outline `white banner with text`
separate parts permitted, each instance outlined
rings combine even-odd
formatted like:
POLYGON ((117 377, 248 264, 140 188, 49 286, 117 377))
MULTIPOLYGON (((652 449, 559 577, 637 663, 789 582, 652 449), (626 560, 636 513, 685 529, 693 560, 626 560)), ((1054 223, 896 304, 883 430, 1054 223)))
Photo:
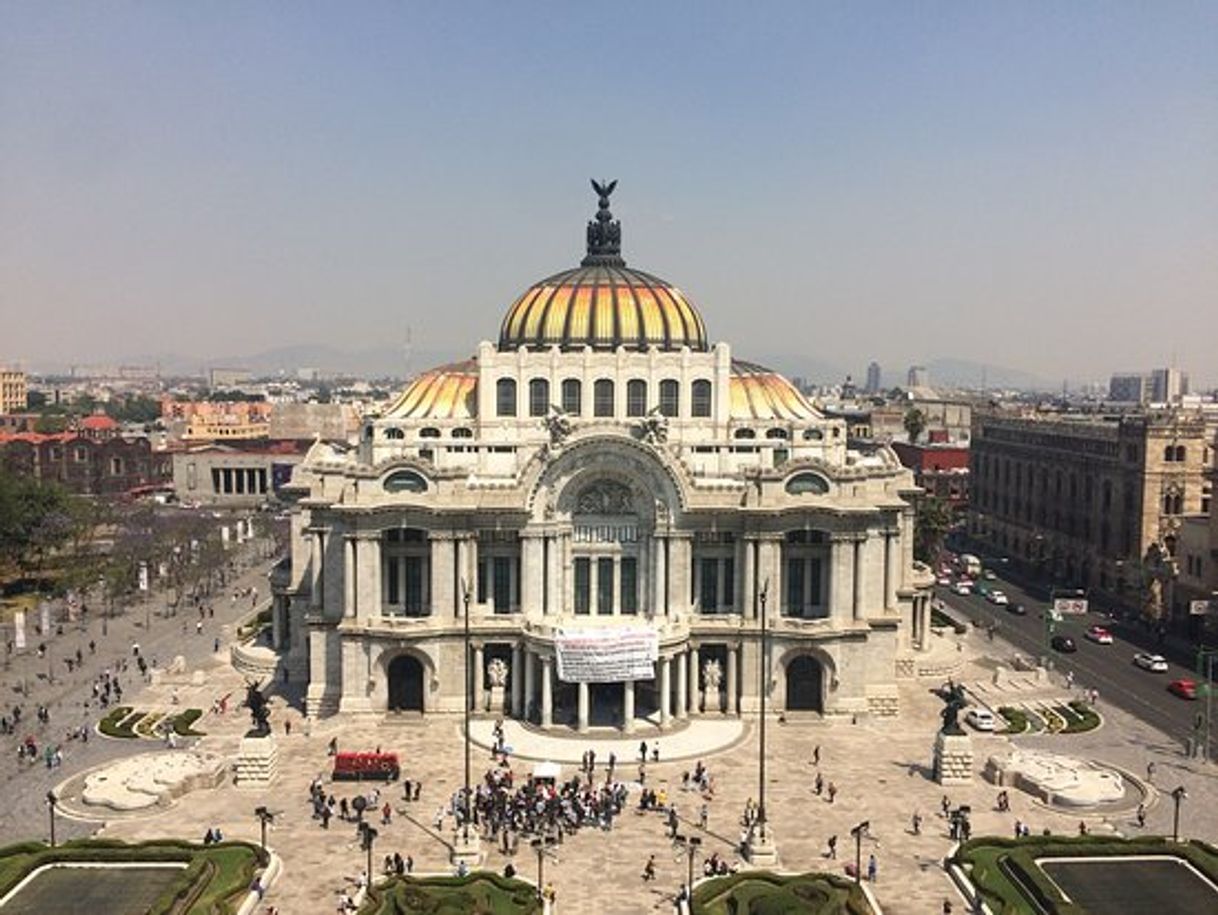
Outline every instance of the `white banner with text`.
POLYGON ((558 632, 555 641, 558 678, 565 682, 599 683, 655 679, 655 663, 658 659, 658 634, 651 629, 635 628, 601 628, 558 632))

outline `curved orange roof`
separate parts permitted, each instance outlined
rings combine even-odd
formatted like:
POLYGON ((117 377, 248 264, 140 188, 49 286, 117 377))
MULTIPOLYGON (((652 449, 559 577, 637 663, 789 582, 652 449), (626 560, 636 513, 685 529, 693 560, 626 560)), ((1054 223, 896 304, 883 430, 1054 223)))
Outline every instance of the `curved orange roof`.
POLYGON ((385 418, 412 419, 472 419, 476 414, 476 387, 478 375, 475 361, 471 359, 431 369, 417 376, 385 413, 385 418))
POLYGON ((730 414, 732 420, 759 420, 800 421, 821 419, 821 414, 793 384, 780 374, 762 366, 733 359, 730 383, 730 414))

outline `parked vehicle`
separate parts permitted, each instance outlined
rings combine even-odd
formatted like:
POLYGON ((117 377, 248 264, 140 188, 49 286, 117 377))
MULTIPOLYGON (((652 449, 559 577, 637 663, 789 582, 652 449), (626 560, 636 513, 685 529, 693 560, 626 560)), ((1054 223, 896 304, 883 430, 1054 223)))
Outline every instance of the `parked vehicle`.
POLYGON ((1060 635, 1056 635, 1051 638, 1050 644, 1053 649, 1062 653, 1073 653, 1077 651, 1077 646, 1073 639, 1067 636, 1060 635))
POLYGON ((1174 680, 1167 686, 1169 691, 1180 698, 1188 700, 1197 700, 1197 685, 1195 681, 1191 679, 1183 678, 1174 680))
POLYGON ((1153 672, 1167 672, 1169 668, 1166 659, 1159 655, 1147 653, 1139 653, 1134 656, 1134 663, 1143 669, 1153 672))
POLYGON ((996 719, 993 713, 989 710, 985 708, 975 706, 968 709, 966 716, 966 720, 974 729, 984 732, 993 732, 996 728, 996 719))
POLYGON ((1098 644, 1107 645, 1113 644, 1113 637, 1110 631, 1105 627, 1098 625, 1093 625, 1087 630, 1086 635, 1087 639, 1098 644))

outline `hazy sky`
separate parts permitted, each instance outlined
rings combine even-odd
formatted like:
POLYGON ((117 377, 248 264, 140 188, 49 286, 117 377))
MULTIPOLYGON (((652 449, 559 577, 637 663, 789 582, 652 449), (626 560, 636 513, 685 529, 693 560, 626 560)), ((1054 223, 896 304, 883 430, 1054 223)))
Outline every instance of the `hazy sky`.
POLYGON ((399 342, 410 328, 417 349, 465 354, 481 338, 495 338, 506 305, 533 280, 577 263, 594 203, 589 176, 621 179, 614 201, 628 262, 675 282, 699 303, 710 332, 743 356, 795 352, 861 369, 872 357, 902 375, 908 363, 952 355, 1062 378, 1105 377, 1110 370, 1176 363, 1201 380, 1218 382, 1218 2, 588 3, 0 2, 0 360, 100 361, 154 353, 241 354, 298 342, 361 348, 399 342))

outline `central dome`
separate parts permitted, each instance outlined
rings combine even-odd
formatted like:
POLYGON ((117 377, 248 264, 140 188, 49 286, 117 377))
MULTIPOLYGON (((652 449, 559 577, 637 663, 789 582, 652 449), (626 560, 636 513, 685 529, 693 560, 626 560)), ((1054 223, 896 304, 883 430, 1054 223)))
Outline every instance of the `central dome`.
POLYGON ((593 181, 600 205, 595 220, 588 223, 588 253, 579 267, 556 274, 531 285, 510 307, 501 327, 499 349, 513 350, 523 346, 536 350, 557 346, 566 350, 588 347, 599 350, 658 348, 671 351, 686 347, 696 351, 709 350, 705 326, 696 308, 676 287, 651 274, 628 268, 620 255, 620 224, 613 219, 607 204, 616 182, 603 184, 593 181))

